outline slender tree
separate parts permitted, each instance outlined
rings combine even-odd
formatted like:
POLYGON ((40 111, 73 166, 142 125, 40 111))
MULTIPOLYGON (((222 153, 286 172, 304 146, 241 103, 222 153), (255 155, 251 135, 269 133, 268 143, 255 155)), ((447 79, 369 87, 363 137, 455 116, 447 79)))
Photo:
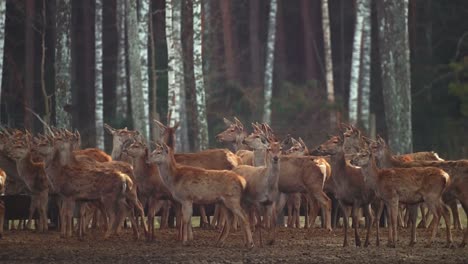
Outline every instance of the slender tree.
POLYGON ((365 129, 369 132, 370 112, 370 87, 371 65, 371 4, 370 0, 361 0, 362 2, 363 23, 362 30, 362 49, 361 53, 360 80, 360 95, 361 99, 358 108, 358 118, 365 129))
POLYGON ((397 153, 407 153, 412 152, 412 136, 411 113, 411 86, 409 56, 408 26, 407 22, 408 16, 408 0, 383 0, 377 2, 377 6, 379 26, 379 46, 381 63, 382 81, 382 87, 384 99, 384 105, 389 147, 397 153))
POLYGON ((145 105, 148 105, 144 101, 145 99, 142 84, 142 78, 140 50, 138 29, 137 8, 137 1, 127 0, 126 3, 126 9, 128 41, 128 55, 129 63, 128 67, 129 71, 129 75, 131 96, 131 105, 133 128, 139 131, 146 138, 148 138, 148 117, 145 113, 145 105))
MULTIPOLYGON (((322 0, 321 4, 322 14, 322 23, 324 38, 324 45, 326 76, 327 98, 327 103, 333 106, 335 102, 333 73, 332 56, 331 44, 330 27, 329 15, 328 4, 328 0, 322 0)), ((336 124, 336 115, 335 111, 330 111, 330 127, 334 128, 336 124)))
POLYGON ((96 0, 95 5, 95 92, 96 104, 95 111, 96 133, 96 146, 101 149, 104 149, 104 131, 103 126, 104 120, 103 97, 103 71, 102 67, 103 65, 102 60, 103 50, 102 41, 103 5, 102 0, 96 0))
POLYGON ((158 126, 153 122, 151 120, 159 120, 160 118, 159 114, 157 111, 157 83, 156 60, 156 48, 154 24, 153 13, 153 2, 151 2, 149 16, 149 31, 151 54, 151 70, 150 68, 151 76, 151 104, 150 118, 151 137, 153 141, 157 141, 159 139, 160 135, 158 126))
POLYGON ((260 0, 249 0, 249 39, 250 53, 251 75, 251 82, 254 88, 260 88, 262 84, 261 71, 261 46, 259 38, 260 36, 259 32, 260 22, 259 16, 260 12, 260 0))
POLYGON ((188 139, 185 101, 184 74, 182 49, 181 36, 181 0, 166 0, 165 9, 166 7, 166 33, 168 52, 168 106, 168 110, 171 114, 171 119, 168 121, 171 126, 180 121, 180 127, 176 133, 176 140, 177 142, 175 147, 177 151, 184 151, 188 150, 188 139))
POLYGON ((203 68, 202 45, 202 32, 201 9, 201 0, 193 0, 193 59, 195 84, 196 94, 195 93, 196 101, 196 111, 198 131, 197 146, 198 150, 202 150, 208 148, 208 127, 206 111, 205 89, 204 85, 203 68))
POLYGON ((127 0, 117 0, 117 15, 118 41, 117 69, 117 81, 116 94, 117 104, 116 102, 118 116, 120 116, 124 119, 128 118, 127 117, 128 111, 128 105, 127 80, 126 63, 127 65, 126 54, 126 4, 127 0))
POLYGON ((223 33, 224 50, 225 60, 225 64, 226 76, 229 81, 236 81, 238 76, 238 68, 235 57, 235 51, 234 36, 232 28, 231 7, 231 1, 220 1, 220 6, 222 19, 223 33))
POLYGON ((267 46, 266 51, 266 61, 264 81, 264 103, 263 122, 271 123, 271 106, 273 83, 273 77, 274 55, 275 44, 276 26, 277 0, 271 0, 270 5, 268 28, 267 46))
POLYGON ((356 18, 354 32, 353 50, 352 54, 351 69, 350 85, 349 94, 348 113, 349 122, 352 124, 356 124, 358 120, 358 108, 359 86, 360 75, 361 53, 363 27, 363 20, 364 16, 363 11, 363 0, 356 0, 356 18))
POLYGON ((26 0, 25 5, 25 48, 25 67, 24 72, 28 74, 24 74, 24 96, 23 101, 25 107, 24 118, 24 127, 33 132, 33 117, 31 112, 25 109, 27 108, 34 110, 34 86, 35 74, 34 65, 36 65, 35 58, 35 47, 34 28, 35 4, 36 0, 26 0))
MULTIPOLYGON (((140 0, 139 4, 139 8, 138 35, 140 56, 141 70, 141 87, 143 95, 143 100, 141 103, 144 109, 144 119, 148 121, 145 122, 146 130, 149 134, 149 83, 148 60, 148 51, 149 29, 149 16, 150 0, 140 0)), ((147 138, 150 135, 146 134, 147 138)))
POLYGON ((0 97, 1 99, 2 89, 2 84, 3 64, 3 55, 4 51, 5 35, 5 30, 6 10, 6 1, 0 1, 0 97))

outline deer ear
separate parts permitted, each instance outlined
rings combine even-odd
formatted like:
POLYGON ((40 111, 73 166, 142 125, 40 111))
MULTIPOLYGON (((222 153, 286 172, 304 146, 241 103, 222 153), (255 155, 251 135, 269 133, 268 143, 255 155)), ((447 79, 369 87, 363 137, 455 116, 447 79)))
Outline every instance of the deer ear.
POLYGON ((224 122, 226 126, 230 126, 233 125, 233 122, 224 117, 223 118, 223 122, 224 122))
POLYGON ((292 138, 291 139, 291 144, 298 144, 299 143, 296 139, 292 138))
POLYGON ((300 139, 298 139, 300 143, 303 147, 306 147, 306 145, 304 141, 303 141, 301 137, 298 138, 300 139))
POLYGON ((174 125, 173 127, 174 131, 178 129, 177 128, 180 126, 180 121, 177 121, 174 125))
POLYGON ((237 126, 238 126, 242 131, 244 127, 241 121, 236 117, 234 117, 234 120, 237 126))
POLYGON ((110 134, 114 134, 115 133, 115 129, 108 125, 109 124, 104 124, 104 126, 105 130, 109 132, 110 134))

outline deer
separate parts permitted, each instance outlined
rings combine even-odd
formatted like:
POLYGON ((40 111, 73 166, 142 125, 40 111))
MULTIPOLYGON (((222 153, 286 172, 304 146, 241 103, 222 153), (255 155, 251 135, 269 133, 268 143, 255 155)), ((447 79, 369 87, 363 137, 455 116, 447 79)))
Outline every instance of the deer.
POLYGON ((31 229, 32 220, 34 212, 37 210, 39 217, 39 225, 37 227, 37 231, 44 232, 48 230, 48 222, 47 211, 49 187, 49 182, 45 171, 44 162, 34 162, 31 151, 31 139, 30 134, 25 134, 23 138, 12 140, 6 151, 11 158, 16 161, 16 163, 18 174, 21 177, 31 194, 31 201, 29 209, 29 215, 27 224, 27 228, 31 229))
MULTIPOLYGON (((5 205, 3 200, 0 200, 0 240, 3 236, 4 221, 5 215, 5 205)), ((7 175, 4 170, 0 168, 0 195, 4 195, 5 191, 5 190, 7 175)))
POLYGON ((222 118, 224 122, 227 127, 224 131, 219 133, 216 137, 217 141, 221 142, 232 143, 234 150, 236 155, 240 157, 242 164, 247 165, 253 165, 253 153, 250 148, 243 143, 243 140, 249 135, 244 131, 244 127, 241 121, 234 116, 234 123, 226 118, 222 118))
MULTIPOLYGON (((109 238, 112 233, 116 232, 119 224, 119 219, 123 219, 123 213, 128 206, 126 199, 132 189, 135 189, 133 182, 129 176, 117 170, 106 168, 95 168, 91 166, 70 166, 61 164, 60 152, 59 147, 61 139, 49 136, 48 139, 36 140, 34 147, 35 151, 44 158, 46 172, 50 179, 53 191, 59 194, 62 200, 61 215, 60 219, 61 237, 68 238, 72 236, 72 221, 73 211, 76 201, 98 201, 109 218, 109 222, 104 238, 109 238)), ((138 230, 134 230, 134 234, 137 239, 138 236, 138 230)), ((132 226, 136 227, 136 223, 132 220, 132 226)))
MULTIPOLYGON (((178 230, 182 235, 182 245, 188 245, 189 228, 192 211, 193 203, 218 203, 222 205, 223 210, 226 210, 231 216, 236 215, 240 220, 247 248, 251 248, 254 246, 252 236, 247 217, 241 206, 241 201, 246 185, 245 179, 232 171, 226 170, 208 170, 200 168, 182 165, 177 163, 172 148, 164 143, 159 143, 148 158, 148 162, 157 164, 161 178, 171 192, 173 198, 181 204, 181 208, 182 222, 178 230)), ((230 230, 230 217, 227 217, 228 222, 224 227, 217 240, 219 246, 223 246, 230 230)))
MULTIPOLYGON (((247 185, 243 198, 246 205, 252 207, 253 210, 258 213, 263 205, 265 208, 265 214, 264 223, 271 231, 271 238, 268 244, 273 244, 275 240, 275 228, 276 218, 275 205, 279 195, 278 187, 278 183, 280 172, 281 148, 279 142, 269 142, 268 146, 265 150, 264 163, 266 165, 257 167, 246 165, 241 165, 232 170, 246 179, 247 185)), ((263 241, 261 235, 261 228, 256 228, 259 230, 260 238, 260 244, 263 245, 263 241)), ((254 222, 251 219, 251 224, 254 222)))
MULTIPOLYGON (((379 137, 377 141, 371 143, 370 146, 371 150, 375 155, 378 166, 384 168, 402 168, 425 167, 435 167, 443 170, 449 174, 451 183, 450 184, 443 194, 442 198, 446 204, 453 204, 452 200, 457 199, 461 204, 466 214, 468 215, 468 194, 466 190, 468 190, 468 160, 442 161, 421 161, 403 162, 395 158, 391 154, 391 152, 383 139, 379 137)), ((468 229, 467 227, 462 241, 459 247, 465 247, 468 240, 468 229)), ((451 209, 453 214, 455 212, 454 208, 451 209)))
MULTIPOLYGON (((352 206, 351 214, 353 219, 355 235, 355 246, 361 246, 361 242, 358 231, 358 224, 357 209, 362 207, 365 216, 367 229, 364 247, 370 246, 369 238, 371 230, 371 224, 373 221, 370 205, 375 197, 375 192, 371 189, 366 187, 364 183, 364 178, 361 172, 360 168, 351 165, 346 162, 343 147, 343 138, 339 136, 334 136, 319 146, 316 151, 317 152, 323 155, 330 155, 330 161, 332 169, 333 192, 341 207, 344 218, 344 239, 343 246, 348 247, 347 231, 349 226, 348 221, 349 216, 345 206, 352 206)), ((377 245, 379 242, 379 237, 377 237, 377 245)))
MULTIPOLYGON (((171 193, 161 179, 157 165, 153 163, 147 163, 150 151, 149 150, 145 143, 139 140, 132 140, 125 143, 122 149, 122 153, 131 158, 134 165, 134 171, 140 199, 148 202, 148 211, 147 215, 149 224, 150 239, 154 241, 154 216, 157 214, 164 204, 164 200, 172 199, 171 193)), ((166 223, 167 221, 161 221, 166 223)))
MULTIPOLYGON (((375 191, 377 196, 382 199, 389 210, 390 214, 390 226, 388 236, 388 247, 396 247, 397 235, 397 218, 400 202, 411 205, 425 202, 431 212, 433 213, 435 221, 429 241, 426 247, 430 247, 437 233, 440 216, 442 215, 447 226, 447 247, 451 247, 453 243, 450 226, 450 216, 448 208, 442 201, 442 195, 450 183, 450 177, 446 172, 440 169, 432 167, 378 169, 373 155, 367 148, 355 155, 351 162, 353 165, 360 166, 364 177, 365 184, 375 191)), ((408 246, 414 246, 416 242, 416 226, 415 222, 417 214, 413 214, 412 219, 411 239, 408 246)))
MULTIPOLYGON (((307 193, 311 200, 315 200, 320 206, 325 213, 324 219, 325 221, 325 228, 330 231, 332 230, 331 225, 331 200, 325 193, 323 190, 325 184, 327 171, 326 166, 321 165, 314 161, 312 157, 306 156, 300 157, 298 156, 282 155, 280 162, 281 169, 278 184, 279 191, 286 194, 297 193, 307 193)), ((276 138, 272 134, 268 135, 257 125, 253 123, 254 132, 244 139, 244 143, 254 149, 255 159, 258 163, 260 155, 264 155, 263 149, 267 146, 268 138, 272 139, 276 138)), ((282 209, 279 205, 278 207, 282 209)))
POLYGON ((129 163, 131 163, 131 159, 123 154, 122 153, 122 147, 124 143, 128 140, 137 139, 137 138, 141 138, 141 134, 137 131, 132 130, 128 130, 127 127, 126 127, 122 129, 116 129, 107 124, 104 124, 104 128, 105 128, 107 132, 111 134, 113 139, 113 146, 112 150, 111 157, 114 160, 118 160, 125 161, 129 163))
MULTIPOLYGON (((177 162, 184 165, 198 167, 213 170, 231 170, 242 163, 239 157, 227 149, 209 149, 194 153, 175 153, 174 155, 177 162)), ((174 126, 167 126, 156 120, 154 120, 155 124, 159 127, 163 141, 170 147, 174 149, 176 141, 175 135, 176 131, 179 126, 179 122, 175 122, 174 126)), ((201 226, 208 226, 210 225, 204 206, 200 206, 201 226)), ((170 112, 168 115, 168 120, 170 120, 170 112)))

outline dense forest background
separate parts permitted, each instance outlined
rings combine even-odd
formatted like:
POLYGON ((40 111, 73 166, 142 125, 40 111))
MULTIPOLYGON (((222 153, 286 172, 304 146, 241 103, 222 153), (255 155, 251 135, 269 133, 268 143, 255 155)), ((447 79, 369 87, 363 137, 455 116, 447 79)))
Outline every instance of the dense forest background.
MULTIPOLYGON (((112 126, 133 128, 131 100, 132 93, 130 77, 121 84, 119 68, 119 51, 123 46, 128 61, 132 48, 132 19, 126 19, 123 28, 120 22, 124 15, 118 11, 122 0, 75 0, 65 1, 70 7, 70 24, 63 23, 58 15, 60 0, 6 0, 3 67, 1 83, 1 123, 10 127, 28 128, 34 132, 42 132, 42 125, 27 108, 44 117, 49 108, 51 124, 57 124, 58 113, 62 108, 71 122, 71 127, 81 132, 83 147, 97 146, 96 126, 103 125, 96 120, 97 103, 96 92, 96 29, 96 10, 102 10, 102 105, 104 122, 112 126), (57 37, 62 25, 68 25, 71 39, 70 83, 71 101, 65 101, 56 96, 57 86, 57 37), (124 32, 124 47, 118 37, 124 32)), ((273 94, 271 102, 271 126, 280 137, 289 133, 294 136, 300 136, 312 147, 323 141, 327 135, 337 132, 336 124, 330 125, 330 112, 336 113, 336 123, 348 121, 354 36, 356 31, 357 1, 328 0, 335 101, 327 101, 325 45, 321 0, 277 0, 273 72, 273 94)), ((468 158, 468 29, 468 2, 463 0, 409 0, 407 26, 409 38, 412 138, 414 151, 435 150, 444 158, 468 158)), ((213 137, 224 128, 223 117, 238 117, 250 131, 249 122, 262 121, 264 108, 264 77, 267 52, 269 13, 273 0, 202 0, 202 13, 195 15, 202 20, 203 73, 209 141, 209 147, 220 147, 213 137)), ((166 0, 151 0, 149 6, 150 36, 147 40, 149 96, 147 108, 151 109, 149 119, 155 118, 167 122, 168 103, 172 98, 168 97, 168 54, 167 35, 166 0)), ((193 151, 200 148, 196 140, 200 131, 197 121, 197 106, 193 57, 194 43, 194 0, 181 0, 180 5, 180 32, 182 46, 184 109, 188 138, 186 150, 193 151)), ((370 112, 375 115, 376 132, 386 138, 387 132, 384 104, 379 36, 379 24, 378 1, 371 1, 370 96, 370 112)), ((111 148, 110 136, 105 134, 105 149, 111 148)), ((137 8, 141 8, 142 1, 122 1, 127 4, 138 3, 137 8)), ((125 64, 124 71, 131 74, 131 64, 125 64)), ((365 130, 367 125, 356 120, 357 125, 365 130)), ((358 98, 358 108, 363 102, 358 98)))

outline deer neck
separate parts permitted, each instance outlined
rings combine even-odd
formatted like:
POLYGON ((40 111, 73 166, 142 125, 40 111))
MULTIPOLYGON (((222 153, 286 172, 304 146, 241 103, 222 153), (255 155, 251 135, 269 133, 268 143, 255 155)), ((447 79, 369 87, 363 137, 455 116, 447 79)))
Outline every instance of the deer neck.
POLYGON ((363 175, 364 181, 365 184, 371 189, 376 190, 377 188, 377 181, 378 173, 379 169, 378 168, 374 157, 372 157, 369 162, 365 165, 361 166, 361 170, 363 175))
POLYGON ((68 150, 60 151, 59 156, 61 165, 64 166, 69 165, 73 165, 77 163, 76 157, 75 156, 71 149, 66 149, 68 150))
POLYGON ((159 173, 164 183, 168 188, 169 190, 173 190, 174 188, 175 183, 175 179, 177 171, 176 162, 174 156, 172 152, 170 152, 170 153, 165 161, 159 164, 158 165, 159 173))
POLYGON ((344 151, 342 150, 330 156, 330 164, 332 168, 334 168, 332 171, 332 178, 336 184, 340 184, 345 183, 348 181, 348 177, 344 174, 346 174, 346 165, 347 167, 344 151))
POLYGON ((243 150, 248 149, 242 142, 245 138, 248 135, 244 132, 243 132, 236 136, 236 139, 233 145, 236 152, 239 150, 243 150))
POLYGON ((21 177, 29 190, 32 191, 32 186, 34 182, 33 175, 31 175, 35 173, 33 166, 33 163, 31 153, 29 153, 24 157, 16 161, 17 168, 19 176, 21 177))
POLYGON ((111 153, 112 160, 120 160, 122 152, 121 146, 115 146, 114 144, 114 146, 111 153))
POLYGON ((396 159, 394 159, 392 154, 390 150, 387 148, 386 148, 383 153, 383 154, 382 158, 378 160, 378 164, 380 168, 389 168, 393 167, 395 162, 396 162, 396 159))
POLYGON ((266 165, 265 158, 265 154, 266 150, 262 149, 257 149, 253 150, 253 152, 254 157, 253 158, 253 166, 257 167, 261 166, 265 166, 266 165))
POLYGON ((148 154, 146 153, 143 154, 138 156, 134 158, 132 158, 132 162, 134 167, 135 176, 138 177, 147 177, 150 175, 147 175, 149 170, 148 169, 151 165, 152 164, 148 164, 146 161, 148 158, 148 154))
POLYGON ((266 181, 267 179, 267 185, 270 191, 271 190, 277 190, 278 188, 278 184, 280 172, 280 162, 279 160, 276 164, 272 162, 268 159, 266 159, 265 162, 266 162, 267 174, 266 181))

